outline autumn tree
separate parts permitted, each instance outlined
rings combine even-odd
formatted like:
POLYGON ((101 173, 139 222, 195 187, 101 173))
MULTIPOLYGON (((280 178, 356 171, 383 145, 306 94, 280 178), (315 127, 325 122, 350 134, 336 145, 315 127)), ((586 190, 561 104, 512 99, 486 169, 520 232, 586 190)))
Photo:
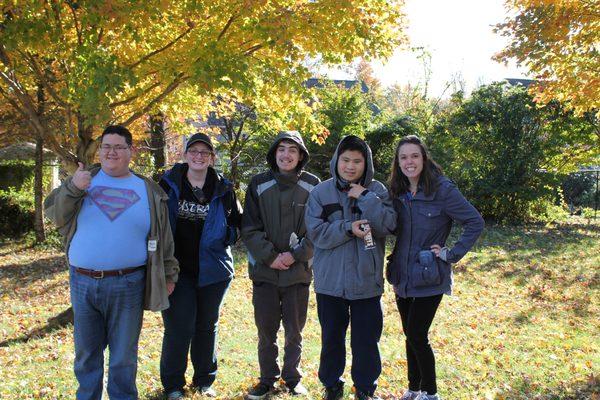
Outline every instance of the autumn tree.
POLYGON ((553 99, 570 108, 580 115, 586 111, 593 110, 600 115, 600 5, 598 0, 506 0, 506 7, 510 15, 505 22, 497 25, 496 29, 500 34, 509 38, 510 42, 505 50, 497 55, 497 59, 504 61, 514 59, 519 64, 527 67, 536 78, 537 84, 532 86, 538 100, 545 103, 553 99))
POLYGON ((131 2, 123 0, 103 1, 63 1, 21 0, 4 4, 0 27, 0 97, 28 121, 29 127, 40 135, 48 146, 68 162, 91 160, 95 151, 94 135, 107 123, 117 122, 131 127, 134 132, 145 131, 139 119, 147 113, 160 111, 172 119, 197 112, 214 91, 234 89, 247 94, 254 93, 257 82, 267 82, 272 91, 283 92, 300 86, 309 73, 303 62, 309 57, 320 56, 325 63, 349 62, 356 57, 387 57, 402 40, 402 0, 322 0, 317 2, 308 0, 225 0, 131 2), (59 117, 57 126, 51 126, 36 111, 34 97, 39 83, 47 97, 45 111, 59 117))

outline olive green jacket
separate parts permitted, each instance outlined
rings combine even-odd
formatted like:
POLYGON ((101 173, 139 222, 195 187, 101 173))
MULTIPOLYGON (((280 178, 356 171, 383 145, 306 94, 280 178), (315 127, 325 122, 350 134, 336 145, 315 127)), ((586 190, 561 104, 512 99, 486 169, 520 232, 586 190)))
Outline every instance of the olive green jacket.
MULTIPOLYGON (((151 220, 148 241, 156 241, 156 248, 149 246, 147 262, 147 267, 144 308, 153 311, 159 311, 169 308, 169 303, 166 282, 177 282, 179 270, 178 262, 174 256, 174 243, 169 223, 167 205, 168 196, 164 192, 156 183, 143 176, 135 174, 145 181, 151 220)), ((45 215, 55 224, 63 238, 63 242, 65 249, 65 255, 68 255, 69 246, 77 227, 77 217, 87 192, 76 187, 72 182, 72 177, 68 177, 61 186, 53 190, 47 197, 44 202, 45 215)), ((101 167, 95 166, 89 169, 93 177, 98 173, 101 167)))

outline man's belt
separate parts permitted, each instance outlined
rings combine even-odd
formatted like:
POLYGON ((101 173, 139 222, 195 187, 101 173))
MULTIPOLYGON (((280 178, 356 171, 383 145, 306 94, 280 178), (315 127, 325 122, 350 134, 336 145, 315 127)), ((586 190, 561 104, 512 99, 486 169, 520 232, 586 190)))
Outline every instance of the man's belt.
POLYGON ((97 279, 101 279, 106 277, 119 276, 126 275, 147 267, 144 264, 143 266, 114 270, 92 270, 76 267, 74 267, 75 271, 81 274, 97 279))

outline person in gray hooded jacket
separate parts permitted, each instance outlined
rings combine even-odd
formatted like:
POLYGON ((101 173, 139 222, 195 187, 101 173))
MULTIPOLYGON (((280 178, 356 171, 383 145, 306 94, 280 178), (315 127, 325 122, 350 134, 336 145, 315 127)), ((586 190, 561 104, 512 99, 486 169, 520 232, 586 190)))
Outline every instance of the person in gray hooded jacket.
POLYGON ((247 189, 241 231, 243 240, 248 250, 249 275, 253 282, 253 300, 255 321, 258 331, 258 355, 260 370, 260 381, 247 392, 247 398, 255 400, 263 398, 273 391, 275 384, 281 376, 291 395, 307 394, 306 390, 301 383, 301 373, 299 369, 302 345, 301 333, 306 321, 310 283, 313 275, 308 261, 313 257, 313 246, 306 236, 304 217, 305 205, 310 192, 320 181, 317 177, 303 170, 310 157, 299 132, 286 130, 278 135, 267 154, 267 159, 270 169, 253 177, 247 189), (282 322, 285 330, 285 344, 282 370, 277 363, 278 350, 277 343, 277 333, 282 322))
POLYGON ((341 378, 345 365, 345 338, 348 325, 351 324, 352 374, 356 398, 360 400, 374 397, 377 380, 382 369, 378 345, 382 330, 383 318, 380 300, 383 292, 383 269, 385 249, 385 237, 392 234, 396 227, 396 214, 392 206, 387 190, 383 184, 373 179, 373 166, 371 150, 363 140, 355 136, 347 136, 340 141, 330 164, 332 178, 319 184, 310 194, 305 218, 308 235, 314 245, 313 269, 319 321, 322 329, 322 342, 319 373, 319 378, 326 389, 324 399, 335 400, 343 397, 343 382, 341 378), (370 233, 375 247, 366 248, 364 237, 370 233))

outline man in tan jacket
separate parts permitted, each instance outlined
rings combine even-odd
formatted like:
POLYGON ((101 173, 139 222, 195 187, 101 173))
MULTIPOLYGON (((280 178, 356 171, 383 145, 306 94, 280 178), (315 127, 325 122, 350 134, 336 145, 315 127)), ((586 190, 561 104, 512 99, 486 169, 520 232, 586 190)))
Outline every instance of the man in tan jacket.
POLYGON ((144 309, 159 311, 169 307, 168 295, 172 292, 178 277, 179 267, 174 255, 174 244, 168 219, 167 196, 157 184, 130 171, 129 166, 132 154, 132 135, 126 128, 116 125, 107 127, 102 134, 99 154, 100 166, 85 171, 81 162, 75 173, 49 195, 45 202, 46 215, 54 222, 64 238, 65 251, 70 267, 70 290, 74 314, 75 374, 79 384, 77 400, 100 399, 102 393, 104 349, 108 346, 110 351, 107 391, 111 399, 137 399, 136 377, 137 367, 137 350, 144 309))

